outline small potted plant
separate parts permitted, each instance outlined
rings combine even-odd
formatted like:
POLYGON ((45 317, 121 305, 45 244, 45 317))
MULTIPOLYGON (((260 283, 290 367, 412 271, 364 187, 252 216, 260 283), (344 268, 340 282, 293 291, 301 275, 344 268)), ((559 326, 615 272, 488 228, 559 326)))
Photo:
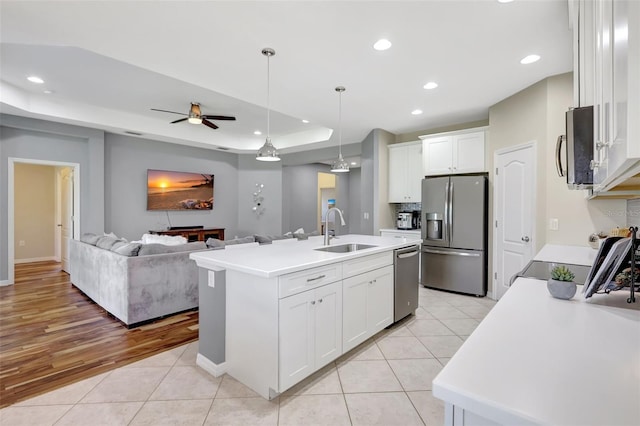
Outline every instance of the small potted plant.
POLYGON ((573 281, 575 275, 565 266, 561 265, 553 268, 551 272, 551 277, 547 283, 547 287, 551 295, 556 298, 568 300, 574 296, 576 292, 576 285, 573 281))

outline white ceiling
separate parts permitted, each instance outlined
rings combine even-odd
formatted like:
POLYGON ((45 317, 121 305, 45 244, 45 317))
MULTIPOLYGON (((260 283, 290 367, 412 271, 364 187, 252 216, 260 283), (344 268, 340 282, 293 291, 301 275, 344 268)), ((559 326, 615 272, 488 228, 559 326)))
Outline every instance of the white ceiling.
POLYGON ((571 40, 566 0, 518 0, 503 5, 495 0, 392 1, 182 1, 0 1, 0 112, 99 128, 116 133, 137 132, 149 138, 202 147, 223 147, 239 153, 257 151, 266 137, 252 134, 256 130, 266 131, 267 60, 260 51, 269 46, 277 52, 271 59, 271 135, 274 145, 284 153, 338 145, 338 95, 333 89, 340 84, 347 88, 342 97, 342 144, 360 142, 374 127, 401 134, 488 118, 488 107, 548 76, 572 70, 571 40), (238 121, 218 121, 219 130, 186 123, 168 124, 181 116, 149 110, 155 108, 187 113, 190 101, 201 102, 203 114, 234 115, 238 121), (374 51, 373 42, 384 37, 394 44, 388 51, 374 51), (532 65, 520 65, 520 59, 534 52, 543 58, 532 65), (25 80, 32 73, 43 78, 46 84, 36 85, 25 80), (429 92, 421 87, 428 81, 436 81, 440 87, 429 92), (425 111, 422 115, 410 115, 415 108, 425 111))

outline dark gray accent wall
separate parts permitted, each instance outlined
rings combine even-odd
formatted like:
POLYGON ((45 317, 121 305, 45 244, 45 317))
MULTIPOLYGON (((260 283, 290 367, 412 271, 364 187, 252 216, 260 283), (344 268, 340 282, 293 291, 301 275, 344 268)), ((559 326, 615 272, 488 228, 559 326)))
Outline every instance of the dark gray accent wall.
POLYGON ((79 227, 81 232, 104 232, 104 133, 98 130, 27 118, 8 115, 0 115, 1 124, 0 133, 0 281, 8 280, 8 254, 7 237, 8 229, 8 161, 10 157, 24 159, 80 163, 80 188, 81 194, 79 227))
POLYGON ((237 155, 208 149, 197 148, 116 134, 105 134, 105 231, 114 233, 130 240, 139 240, 143 233, 153 230, 167 229, 170 221, 172 226, 185 226, 196 225, 225 228, 225 235, 234 235, 238 229, 238 182, 237 155), (147 184, 147 169, 153 169, 214 174, 214 204, 212 210, 200 211, 148 211, 146 206, 147 184))
POLYGON ((377 162, 375 145, 374 130, 372 130, 362 142, 361 145, 361 187, 360 192, 361 196, 359 222, 360 224, 360 234, 373 235, 374 227, 373 217, 374 211, 374 191, 378 187, 374 187, 375 169, 375 165, 377 162))

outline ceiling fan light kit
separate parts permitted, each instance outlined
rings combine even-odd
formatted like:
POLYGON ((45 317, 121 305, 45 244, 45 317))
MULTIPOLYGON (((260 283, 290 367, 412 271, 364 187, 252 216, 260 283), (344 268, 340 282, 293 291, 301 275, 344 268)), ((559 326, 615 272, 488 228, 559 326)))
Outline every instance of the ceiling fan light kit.
POLYGON ((339 93, 339 154, 338 159, 332 163, 331 172, 340 173, 349 172, 349 163, 343 159, 341 151, 341 100, 342 94, 346 89, 342 86, 335 87, 335 91, 339 93))
POLYGON ((270 108, 269 104, 270 86, 270 73, 269 62, 271 56, 275 55, 275 51, 270 48, 264 48, 261 53, 267 57, 267 133, 265 143, 258 151, 256 155, 256 160, 263 161, 280 161, 280 158, 276 149, 271 142, 270 135, 270 108))
POLYGON ((201 124, 202 122, 201 110, 199 104, 197 103, 192 103, 191 106, 188 119, 188 122, 192 124, 201 124))
POLYGON ((216 120, 235 121, 237 119, 233 116, 211 115, 203 115, 201 112, 200 104, 196 102, 191 102, 189 113, 183 113, 172 111, 151 108, 151 110, 156 111, 182 115, 186 115, 187 117, 173 121, 169 124, 174 124, 186 121, 192 124, 202 124, 214 130, 219 128, 218 126, 209 120, 211 119, 216 120))

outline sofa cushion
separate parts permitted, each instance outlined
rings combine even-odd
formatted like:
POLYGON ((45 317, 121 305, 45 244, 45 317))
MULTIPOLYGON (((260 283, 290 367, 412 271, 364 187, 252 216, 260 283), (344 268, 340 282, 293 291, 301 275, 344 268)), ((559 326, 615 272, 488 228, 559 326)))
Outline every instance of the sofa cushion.
POLYGON ((91 233, 85 233, 81 236, 80 240, 83 242, 88 243, 86 244, 96 245, 97 242, 100 237, 101 239, 101 237, 95 234, 91 233))
POLYGON ((225 245, 231 245, 240 244, 251 243, 255 242, 255 239, 253 235, 244 237, 240 238, 237 238, 229 240, 224 241, 225 245))
POLYGON ((111 247, 111 251, 121 255, 130 257, 133 256, 137 256, 142 245, 143 244, 137 243, 130 243, 123 241, 118 241, 111 247))
POLYGON ((98 247, 106 250, 110 250, 111 248, 116 242, 121 241, 111 236, 103 236, 98 238, 96 245, 98 247))
POLYGON ((207 249, 206 243, 199 241, 179 245, 174 245, 170 246, 161 244, 142 244, 138 252, 138 256, 152 255, 156 254, 173 253, 191 251, 199 250, 203 250, 207 249))
POLYGON ((294 237, 290 234, 286 235, 287 234, 283 235, 254 235, 255 241, 261 244, 271 244, 273 240, 289 239, 294 237))

